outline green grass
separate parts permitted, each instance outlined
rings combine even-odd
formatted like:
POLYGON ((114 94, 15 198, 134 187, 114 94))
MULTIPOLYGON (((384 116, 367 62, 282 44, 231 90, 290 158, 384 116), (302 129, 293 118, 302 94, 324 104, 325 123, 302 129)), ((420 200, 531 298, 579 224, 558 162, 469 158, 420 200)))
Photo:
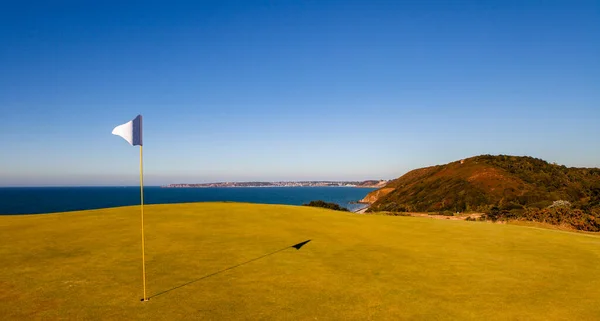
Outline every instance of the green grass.
POLYGON ((155 205, 146 207, 146 252, 149 302, 142 302, 141 248, 138 206, 56 214, 0 217, 0 319, 116 319, 120 320, 143 319, 174 320, 178 319, 319 320, 369 319, 378 320, 600 320, 600 240, 599 236, 508 225, 409 217, 369 216, 305 207, 219 203, 155 205), (299 250, 290 248, 220 273, 214 273, 309 239, 313 240, 299 250))

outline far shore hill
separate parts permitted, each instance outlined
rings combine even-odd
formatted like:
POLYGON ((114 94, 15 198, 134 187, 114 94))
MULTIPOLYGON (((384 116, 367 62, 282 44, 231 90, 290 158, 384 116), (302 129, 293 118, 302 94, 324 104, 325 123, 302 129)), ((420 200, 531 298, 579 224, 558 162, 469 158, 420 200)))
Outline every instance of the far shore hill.
POLYGON ((187 184, 169 184, 161 187, 168 188, 198 188, 221 187, 347 187, 370 188, 380 188, 386 185, 388 181, 386 180, 367 180, 365 181, 289 181, 267 182, 221 182, 209 183, 187 184))
POLYGON ((589 168, 568 167, 529 156, 495 155, 481 155, 455 161, 447 164, 415 169, 396 179, 390 181, 383 187, 369 193, 360 203, 370 204, 367 213, 381 212, 386 213, 433 213, 451 216, 455 213, 484 213, 483 219, 494 221, 530 221, 567 227, 590 232, 600 232, 600 168, 595 167, 589 168))

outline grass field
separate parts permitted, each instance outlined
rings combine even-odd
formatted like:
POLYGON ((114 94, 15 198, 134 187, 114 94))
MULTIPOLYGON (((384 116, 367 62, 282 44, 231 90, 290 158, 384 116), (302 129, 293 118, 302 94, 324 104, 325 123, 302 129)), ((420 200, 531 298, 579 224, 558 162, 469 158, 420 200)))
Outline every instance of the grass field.
POLYGON ((24 319, 173 320, 180 319, 321 320, 600 320, 600 236, 519 226, 411 217, 361 215, 304 207, 226 203, 148 205, 145 212, 146 254, 149 302, 142 302, 140 219, 138 206, 56 214, 17 216, 0 216, 0 320, 24 319), (307 240, 312 240, 299 250, 289 246, 307 240))

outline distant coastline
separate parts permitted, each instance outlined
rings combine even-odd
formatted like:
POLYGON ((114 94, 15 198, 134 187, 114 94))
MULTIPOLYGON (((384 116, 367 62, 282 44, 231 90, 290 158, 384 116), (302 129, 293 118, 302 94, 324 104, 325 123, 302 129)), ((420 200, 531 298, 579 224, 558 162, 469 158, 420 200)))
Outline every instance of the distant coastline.
POLYGON ((388 181, 384 180, 368 180, 366 181, 289 181, 267 182, 221 182, 209 183, 187 184, 170 184, 160 187, 167 188, 212 188, 219 187, 223 188, 240 187, 344 187, 367 188, 379 188, 385 185, 388 181))

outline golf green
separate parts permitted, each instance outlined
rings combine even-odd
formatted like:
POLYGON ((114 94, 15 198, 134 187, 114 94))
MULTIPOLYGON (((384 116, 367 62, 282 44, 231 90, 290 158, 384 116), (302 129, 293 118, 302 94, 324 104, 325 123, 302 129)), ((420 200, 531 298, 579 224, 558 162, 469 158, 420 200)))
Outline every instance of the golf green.
POLYGON ((306 207, 233 203, 192 203, 145 206, 146 264, 148 302, 143 302, 140 213, 137 206, 54 214, 0 216, 0 320, 22 319, 173 320, 180 319, 321 320, 600 320, 600 236, 501 224, 356 214, 306 207), (298 249, 291 246, 310 240, 298 249))

